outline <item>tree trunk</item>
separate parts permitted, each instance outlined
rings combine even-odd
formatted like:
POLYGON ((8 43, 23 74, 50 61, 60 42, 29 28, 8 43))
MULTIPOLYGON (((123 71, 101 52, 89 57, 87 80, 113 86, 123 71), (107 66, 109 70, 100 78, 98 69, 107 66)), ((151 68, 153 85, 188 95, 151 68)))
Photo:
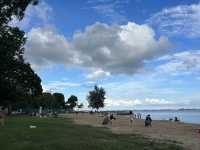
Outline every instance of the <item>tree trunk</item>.
POLYGON ((98 125, 98 108, 97 108, 95 113, 96 115, 96 121, 98 125))
POLYGON ((12 104, 8 104, 8 111, 7 115, 10 116, 12 113, 12 104))

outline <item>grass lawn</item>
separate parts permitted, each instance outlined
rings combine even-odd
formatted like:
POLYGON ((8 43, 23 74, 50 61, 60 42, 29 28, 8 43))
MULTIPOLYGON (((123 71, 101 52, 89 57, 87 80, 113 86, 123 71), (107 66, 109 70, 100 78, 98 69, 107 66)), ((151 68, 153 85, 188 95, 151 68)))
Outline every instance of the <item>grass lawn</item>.
POLYGON ((6 126, 2 127, 0 125, 0 149, 3 150, 182 150, 182 148, 172 143, 164 141, 156 142, 142 137, 137 135, 119 135, 111 133, 108 129, 103 128, 99 128, 82 125, 78 125, 74 124, 71 120, 62 118, 45 118, 23 117, 9 117, 6 121, 6 126), (34 129, 29 129, 29 125, 35 125, 38 127, 34 129))

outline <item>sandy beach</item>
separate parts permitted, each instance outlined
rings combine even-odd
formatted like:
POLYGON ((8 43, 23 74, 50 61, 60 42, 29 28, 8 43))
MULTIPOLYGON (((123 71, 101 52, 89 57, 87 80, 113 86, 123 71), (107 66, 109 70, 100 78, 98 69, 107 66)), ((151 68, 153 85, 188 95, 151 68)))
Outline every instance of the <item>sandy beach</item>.
MULTIPOLYGON (((144 120, 140 119, 134 119, 133 123, 131 126, 129 116, 123 116, 119 115, 115 117, 118 118, 112 122, 113 123, 105 126, 103 127, 108 127, 113 133, 122 134, 139 134, 146 137, 157 139, 163 139, 173 141, 177 141, 177 142, 185 147, 185 150, 200 150, 200 133, 198 133, 198 129, 200 129, 200 125, 192 124, 188 124, 179 122, 163 121, 153 121, 152 126, 153 127, 144 127, 144 120)), ((74 114, 65 114, 65 117, 71 118, 78 124, 85 124, 100 127, 102 127, 103 115, 99 114, 91 114, 93 115, 86 113, 79 113, 78 115, 74 114)))

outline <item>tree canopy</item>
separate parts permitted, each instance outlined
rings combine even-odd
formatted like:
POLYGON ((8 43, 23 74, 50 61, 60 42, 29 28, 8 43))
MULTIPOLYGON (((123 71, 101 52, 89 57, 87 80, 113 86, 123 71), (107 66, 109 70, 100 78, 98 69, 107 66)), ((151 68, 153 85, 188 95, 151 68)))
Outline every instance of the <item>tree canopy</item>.
POLYGON ((64 108, 65 106, 65 98, 63 94, 61 93, 54 93, 53 96, 55 100, 56 104, 55 102, 55 108, 59 109, 60 108, 64 108))
POLYGON ((75 95, 71 95, 68 99, 67 103, 66 101, 66 105, 67 105, 69 109, 73 110, 75 106, 76 107, 78 104, 78 99, 75 95))
POLYGON ((91 107, 98 110, 99 108, 103 108, 104 106, 105 94, 106 94, 105 90, 101 87, 99 87, 96 85, 95 84, 94 89, 95 90, 89 91, 89 96, 88 94, 87 98, 89 105, 89 107, 91 107))
POLYGON ((29 6, 27 5, 34 4, 32 5, 37 5, 38 1, 39 0, 1 0, 0 3, 0 25, 1 27, 7 25, 12 19, 12 17, 16 17, 18 20, 22 20, 24 16, 26 8, 29 6))
POLYGON ((61 111, 59 110, 65 109, 65 99, 63 94, 61 93, 53 93, 53 94, 46 92, 45 92, 38 96, 33 97, 29 96, 19 98, 18 100, 14 105, 14 109, 17 110, 22 109, 22 111, 28 113, 36 111, 42 106, 43 110, 52 112, 57 111, 61 111))
POLYGON ((0 105, 6 106, 11 105, 20 97, 29 95, 33 96, 40 95, 42 92, 41 80, 39 76, 34 72, 29 63, 25 62, 24 57, 24 45, 26 41, 25 35, 24 31, 22 31, 17 27, 9 26, 9 22, 13 19, 13 17, 20 19, 19 20, 23 19, 25 11, 29 4, 33 4, 33 5, 37 4, 37 0, 1 0, 0 3, 0 105))

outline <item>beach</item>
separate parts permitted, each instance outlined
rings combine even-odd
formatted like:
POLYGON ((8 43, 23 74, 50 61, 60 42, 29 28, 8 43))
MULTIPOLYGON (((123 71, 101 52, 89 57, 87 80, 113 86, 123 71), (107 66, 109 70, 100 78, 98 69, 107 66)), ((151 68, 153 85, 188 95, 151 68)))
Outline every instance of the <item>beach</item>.
POLYGON ((152 125, 152 127, 144 127, 144 120, 142 119, 135 119, 134 118, 132 126, 130 123, 130 117, 125 115, 117 115, 115 120, 112 121, 112 124, 104 125, 102 125, 103 117, 103 115, 99 113, 95 114, 84 113, 74 114, 73 113, 69 114, 68 113, 64 115, 64 116, 68 118, 72 118, 77 124, 85 124, 100 127, 106 127, 110 129, 113 133, 122 134, 139 134, 145 137, 156 139, 161 139, 168 140, 176 142, 179 144, 184 146, 185 150, 199 150, 200 148, 200 133, 198 133, 198 129, 200 129, 200 125, 198 124, 192 124, 177 122, 153 120, 152 125))

